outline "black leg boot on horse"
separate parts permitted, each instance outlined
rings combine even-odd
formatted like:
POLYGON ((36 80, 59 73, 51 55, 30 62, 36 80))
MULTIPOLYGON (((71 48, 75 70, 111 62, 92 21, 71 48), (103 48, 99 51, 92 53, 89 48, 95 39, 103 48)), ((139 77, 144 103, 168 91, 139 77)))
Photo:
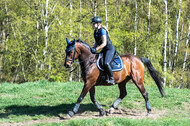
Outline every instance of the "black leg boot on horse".
POLYGON ((105 81, 109 84, 115 85, 115 81, 113 75, 112 69, 109 63, 107 63, 104 65, 106 74, 108 74, 109 78, 108 76, 108 79, 105 81))

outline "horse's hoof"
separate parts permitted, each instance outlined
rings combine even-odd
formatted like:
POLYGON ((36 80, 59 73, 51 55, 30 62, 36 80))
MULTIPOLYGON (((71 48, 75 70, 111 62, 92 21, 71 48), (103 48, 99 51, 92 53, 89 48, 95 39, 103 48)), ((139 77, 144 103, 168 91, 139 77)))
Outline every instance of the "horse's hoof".
POLYGON ((69 111, 67 115, 68 118, 70 118, 74 116, 74 112, 73 111, 69 111))
POLYGON ((112 106, 108 111, 109 114, 112 114, 114 110, 114 108, 112 106))
POLYGON ((100 116, 102 116, 106 115, 106 112, 103 110, 98 111, 100 112, 100 116))
POLYGON ((153 115, 151 113, 147 113, 147 116, 150 117, 153 115))

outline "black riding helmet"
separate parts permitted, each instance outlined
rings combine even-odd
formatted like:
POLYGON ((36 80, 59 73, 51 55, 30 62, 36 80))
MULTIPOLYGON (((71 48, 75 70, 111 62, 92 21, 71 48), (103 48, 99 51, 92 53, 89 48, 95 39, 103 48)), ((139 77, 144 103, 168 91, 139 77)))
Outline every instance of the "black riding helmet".
POLYGON ((102 21, 100 17, 96 16, 97 17, 92 18, 91 23, 101 23, 102 21))

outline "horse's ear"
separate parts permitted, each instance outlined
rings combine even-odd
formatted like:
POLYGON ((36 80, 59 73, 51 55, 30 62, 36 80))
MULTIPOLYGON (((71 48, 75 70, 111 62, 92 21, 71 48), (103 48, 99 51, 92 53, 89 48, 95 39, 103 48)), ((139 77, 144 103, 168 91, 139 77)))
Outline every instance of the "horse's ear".
POLYGON ((66 41, 69 46, 69 41, 67 37, 66 40, 66 41))

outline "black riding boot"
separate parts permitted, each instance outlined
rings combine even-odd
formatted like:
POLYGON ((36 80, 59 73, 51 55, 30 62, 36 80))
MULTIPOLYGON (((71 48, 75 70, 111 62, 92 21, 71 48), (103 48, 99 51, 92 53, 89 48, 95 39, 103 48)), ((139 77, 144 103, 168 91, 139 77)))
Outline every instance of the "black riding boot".
POLYGON ((109 77, 107 81, 106 79, 107 83, 112 84, 113 84, 114 86, 115 82, 113 75, 112 69, 109 63, 107 64, 105 64, 105 70, 107 71, 105 71, 108 75, 109 77))

